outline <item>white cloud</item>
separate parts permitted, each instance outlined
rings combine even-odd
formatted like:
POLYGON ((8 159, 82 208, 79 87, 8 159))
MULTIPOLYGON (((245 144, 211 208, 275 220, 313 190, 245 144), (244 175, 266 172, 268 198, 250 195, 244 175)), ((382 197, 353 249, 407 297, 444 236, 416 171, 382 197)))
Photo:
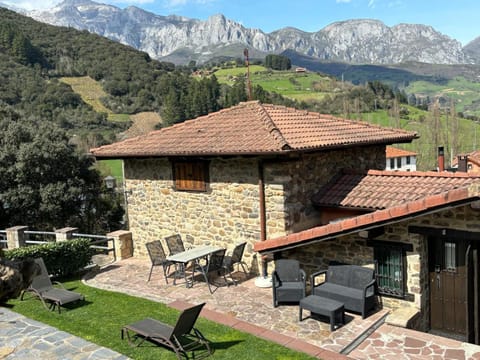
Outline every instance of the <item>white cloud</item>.
POLYGON ((336 3, 349 3, 353 0, 336 0, 336 3))
POLYGON ((369 8, 375 8, 376 2, 376 0, 369 0, 368 5, 369 8))
POLYGON ((2 2, 8 5, 9 5, 28 10, 44 9, 51 8, 58 4, 62 0, 19 0, 13 1, 3 0, 2 2))

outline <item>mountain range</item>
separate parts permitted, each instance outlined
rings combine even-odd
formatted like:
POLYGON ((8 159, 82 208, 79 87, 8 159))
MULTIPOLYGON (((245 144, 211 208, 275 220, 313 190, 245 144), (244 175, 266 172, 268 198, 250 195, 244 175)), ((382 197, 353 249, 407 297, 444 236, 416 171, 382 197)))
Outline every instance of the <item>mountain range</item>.
MULTIPOLYGON (((269 53, 280 54, 287 50, 312 57, 322 61, 356 64, 394 64, 414 61, 435 64, 480 64, 480 36, 464 47, 460 42, 440 33, 430 26, 418 24, 400 24, 390 27, 378 20, 366 19, 357 19, 332 23, 317 32, 307 32, 291 27, 286 27, 270 33, 266 33, 259 29, 248 28, 219 14, 212 16, 205 21, 177 16, 163 16, 154 14, 133 6, 124 9, 87 0, 67 0, 48 10, 24 12, 22 13, 42 22, 54 25, 71 27, 81 30, 86 30, 125 44, 147 53, 154 59, 170 61, 179 64, 185 64, 192 60, 202 63, 219 56, 237 58, 242 56, 244 48, 249 48, 252 58, 264 56, 269 53)), ((13 11, 21 11, 17 7, 13 11)))

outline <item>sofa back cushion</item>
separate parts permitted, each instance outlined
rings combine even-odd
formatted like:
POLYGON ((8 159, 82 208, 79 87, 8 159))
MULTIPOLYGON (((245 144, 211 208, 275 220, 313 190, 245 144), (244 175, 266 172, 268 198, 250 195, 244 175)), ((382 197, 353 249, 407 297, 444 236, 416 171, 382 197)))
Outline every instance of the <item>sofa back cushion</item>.
POLYGON ((359 266, 351 265, 351 270, 349 282, 349 287, 358 289, 362 289, 370 282, 374 279, 374 270, 372 269, 359 266))
POLYGON ((350 265, 338 264, 332 264, 328 266, 327 278, 327 282, 330 282, 339 285, 347 286, 348 288, 350 281, 349 282, 350 274, 350 265))

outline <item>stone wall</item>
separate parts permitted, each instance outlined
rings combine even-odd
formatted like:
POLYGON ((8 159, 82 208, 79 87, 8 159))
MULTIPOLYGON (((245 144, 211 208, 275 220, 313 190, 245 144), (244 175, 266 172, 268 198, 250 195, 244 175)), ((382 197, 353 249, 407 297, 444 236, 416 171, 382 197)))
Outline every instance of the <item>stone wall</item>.
POLYGON ((233 159, 227 160, 215 159, 210 162, 210 186, 208 192, 196 192, 176 191, 173 187, 172 170, 171 163, 166 159, 126 160, 125 161, 125 173, 126 187, 133 190, 129 197, 128 212, 130 228, 134 239, 134 256, 147 257, 144 243, 157 239, 162 239, 177 232, 187 244, 207 244, 221 246, 231 250, 237 242, 248 241, 246 249, 246 261, 249 265, 253 260, 252 244, 260 239, 258 188, 258 167, 255 159, 233 159))
MULTIPOLYGON (((271 227, 273 221, 269 225, 268 238, 273 238, 296 232, 320 225, 321 223, 320 213, 313 207, 311 199, 313 195, 343 169, 353 169, 364 171, 370 169, 384 169, 385 163, 385 147, 380 145, 375 147, 363 147, 323 152, 319 153, 305 154, 296 159, 274 163, 270 162, 265 162, 265 182, 272 190, 284 189, 275 196, 283 196, 284 207, 283 226, 277 233, 277 227, 271 227)), ((275 216, 275 220, 279 220, 280 214, 274 212, 275 208, 267 206, 267 217, 275 216)), ((282 199, 277 199, 277 204, 282 199)))
MULTIPOLYGON (((247 263, 256 265, 256 258, 253 249, 253 244, 260 239, 259 158, 251 158, 214 158, 210 160, 209 169, 210 184, 207 192, 192 192, 178 191, 174 189, 171 163, 166 158, 138 159, 124 159, 126 189, 132 190, 132 194, 128 196, 128 209, 129 227, 133 234, 134 256, 148 257, 144 244, 149 241, 160 239, 178 232, 186 243, 195 244, 214 244, 231 250, 236 243, 246 241, 245 259, 247 263)), ((262 160, 264 179, 267 238, 273 238, 321 224, 319 214, 311 205, 311 196, 343 168, 355 168, 364 170, 370 168, 379 168, 385 164, 385 150, 383 146, 336 151, 329 151, 279 160, 262 160)))

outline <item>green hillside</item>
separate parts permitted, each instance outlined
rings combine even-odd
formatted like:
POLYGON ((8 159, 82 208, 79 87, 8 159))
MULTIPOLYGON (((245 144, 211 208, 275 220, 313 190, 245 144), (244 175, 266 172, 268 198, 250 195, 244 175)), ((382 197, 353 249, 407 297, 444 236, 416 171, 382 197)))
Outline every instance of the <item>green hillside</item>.
MULTIPOLYGON (((388 93, 382 94, 373 99, 370 90, 363 85, 354 85, 346 81, 339 81, 332 77, 313 72, 297 73, 293 70, 283 71, 273 71, 260 66, 250 66, 250 72, 252 85, 259 85, 266 90, 278 93, 286 97, 302 101, 297 105, 323 113, 332 113, 345 118, 365 121, 382 126, 400 128, 411 131, 416 131, 420 137, 411 144, 403 144, 398 146, 418 153, 417 166, 419 170, 427 171, 435 168, 438 149, 439 145, 445 148, 446 165, 449 166, 452 159, 459 154, 474 151, 480 144, 480 124, 475 121, 458 116, 456 108, 445 110, 439 106, 428 111, 394 101, 388 93), (368 106, 367 101, 373 102, 375 106, 368 106), (373 107, 378 107, 376 112, 373 107)), ((456 78, 442 85, 421 81, 411 83, 412 91, 433 96, 438 93, 443 93, 453 97, 457 96, 462 99, 465 106, 462 111, 468 106, 466 98, 473 102, 480 92, 480 83, 473 83, 460 78, 456 78)), ((244 77, 247 72, 246 67, 226 68, 214 72, 220 82, 232 84, 240 77, 244 77)))
MULTIPOLYGON (((312 72, 302 72, 298 73, 294 70, 282 71, 271 70, 259 65, 250 66, 250 77, 252 86, 259 85, 266 91, 278 93, 288 98, 300 101, 313 100, 320 100, 324 98, 324 95, 335 91, 337 82, 332 78, 312 72)), ((216 70, 214 73, 220 83, 231 85, 240 77, 245 77, 247 73, 247 67, 238 67, 216 70)))

